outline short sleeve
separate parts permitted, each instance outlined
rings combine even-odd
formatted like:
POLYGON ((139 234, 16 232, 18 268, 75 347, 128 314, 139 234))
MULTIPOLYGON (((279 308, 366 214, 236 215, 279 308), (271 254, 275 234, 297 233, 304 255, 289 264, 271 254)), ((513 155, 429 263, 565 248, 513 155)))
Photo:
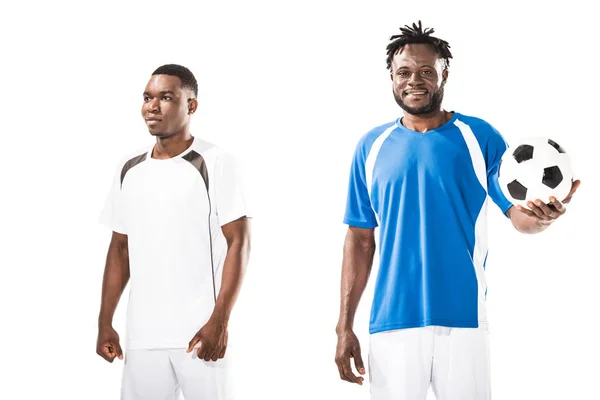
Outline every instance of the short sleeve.
POLYGON ((351 163, 344 221, 345 224, 361 228, 376 228, 378 225, 367 188, 365 168, 365 158, 364 139, 357 145, 351 163))
POLYGON ((215 195, 216 199, 215 203, 216 215, 221 226, 245 216, 252 217, 247 196, 246 182, 244 178, 244 172, 240 163, 231 154, 223 153, 218 156, 215 162, 215 195))
POLYGON ((486 151, 487 178, 488 192, 489 196, 505 215, 509 208, 513 205, 509 199, 504 195, 499 185, 498 176, 500 161, 508 147, 506 142, 499 132, 494 129, 489 139, 486 151))
POLYGON ((122 202, 122 198, 120 176, 120 167, 114 174, 113 180, 103 208, 100 217, 100 223, 106 226, 116 233, 127 234, 124 217, 122 202))

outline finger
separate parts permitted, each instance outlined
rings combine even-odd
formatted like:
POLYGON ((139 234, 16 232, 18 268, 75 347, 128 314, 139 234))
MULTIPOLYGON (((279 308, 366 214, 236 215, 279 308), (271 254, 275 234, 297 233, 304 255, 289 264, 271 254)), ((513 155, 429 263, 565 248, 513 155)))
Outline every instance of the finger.
POLYGON ((204 344, 200 344, 202 345, 200 347, 196 349, 196 354, 198 359, 202 359, 203 356, 205 351, 204 344))
POLYGON ((110 362, 110 360, 109 355, 108 355, 103 347, 98 347, 96 353, 104 359, 109 362, 110 362))
POLYGON ((535 217, 535 214, 530 210, 520 205, 518 205, 516 206, 519 211, 531 217, 535 217))
POLYGON ((115 354, 111 345, 109 344, 103 344, 100 350, 100 355, 107 361, 112 363, 116 354, 115 354))
POLYGON ((562 202, 566 204, 569 203, 572 197, 578 188, 581 182, 579 181, 581 180, 577 180, 573 182, 571 190, 564 200, 562 202))
POLYGON ((336 358, 335 362, 338 369, 339 375, 341 380, 347 380, 345 377, 343 370, 342 364, 341 361, 336 358))
POLYGON ((530 209, 535 215, 537 217, 541 219, 545 220, 546 218, 542 210, 536 205, 532 202, 531 201, 527 203, 530 209))
POLYGON ((355 366, 357 370, 361 375, 365 375, 365 369, 361 354, 360 348, 357 348, 359 349, 355 349, 352 353, 353 358, 354 356, 354 360, 355 366))
POLYGON ((223 358, 227 347, 228 339, 228 334, 226 330, 224 335, 220 341, 218 348, 215 352, 215 357, 217 358, 213 361, 217 361, 219 359, 223 358))
POLYGON ((362 384, 362 377, 357 377, 359 376, 354 375, 350 362, 350 357, 347 357, 343 360, 342 365, 344 375, 347 379, 349 382, 354 383, 362 384))
POLYGON ((218 345, 214 347, 209 351, 208 350, 206 357, 205 356, 205 361, 216 361, 219 351, 220 353, 220 348, 218 345))
POLYGON ((540 200, 536 200, 536 204, 543 214, 546 219, 553 219, 557 217, 558 213, 549 206, 540 200))
POLYGON ((559 201, 559 200, 552 196, 551 198, 550 196, 550 202, 552 206, 558 213, 563 214, 566 212, 566 207, 564 207, 563 203, 559 201))
POLYGON ((349 358, 344 358, 344 359, 340 361, 340 374, 342 375, 342 379, 346 381, 351 383, 354 382, 352 371, 351 371, 349 358), (350 371, 350 373, 347 372, 350 371))
POLYGON ((216 345, 207 351, 207 354, 205 358, 205 361, 216 361, 220 352, 222 346, 216 345))
POLYGON ((197 353, 199 359, 204 359, 202 360, 209 361, 206 359, 208 354, 211 349, 208 347, 210 346, 205 343, 203 343, 197 353))
POLYGON ((189 343, 188 348, 186 352, 187 353, 189 353, 193 350, 194 346, 200 342, 200 338, 198 336, 194 336, 192 340, 189 343))
POLYGON ((577 180, 573 182, 572 187, 569 193, 562 202, 565 204, 568 204, 571 200, 572 197, 576 191, 580 184, 580 182, 581 181, 577 180))
POLYGON ((121 360, 123 360, 123 352, 119 342, 118 341, 114 343, 113 344, 113 348, 115 351, 116 356, 121 360))

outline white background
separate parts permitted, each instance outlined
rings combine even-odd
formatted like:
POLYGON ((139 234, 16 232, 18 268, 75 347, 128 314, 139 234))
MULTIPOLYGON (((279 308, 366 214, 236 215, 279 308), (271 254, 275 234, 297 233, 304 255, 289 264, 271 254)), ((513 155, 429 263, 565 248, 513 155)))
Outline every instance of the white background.
MULTIPOLYGON (((450 43, 453 54, 444 105, 448 109, 484 118, 500 130, 509 143, 527 135, 551 136, 570 152, 582 185, 564 217, 542 235, 519 235, 493 204, 489 214, 488 303, 491 327, 493 396, 497 399, 598 399, 599 350, 598 241, 598 123, 597 22, 589 5, 579 1, 555 2, 436 3, 432 2, 223 1, 217 2, 28 2, 4 6, 0 17, 2 90, 1 221, 2 372, 0 394, 1 399, 118 399, 122 362, 107 363, 95 354, 96 327, 104 262, 110 235, 97 221, 118 159, 127 152, 152 142, 140 115, 143 88, 156 66, 176 62, 191 68, 200 83, 199 112, 194 118, 192 132, 235 153, 246 166, 252 185, 255 211, 251 262, 229 329, 235 347, 237 399, 368 399, 368 384, 362 387, 340 381, 334 361, 342 247, 346 226, 342 225, 350 158, 357 141, 366 131, 399 116, 385 66, 385 49, 389 36, 418 19, 450 43)), ((355 327, 366 359, 372 284, 361 301, 355 327)), ((123 335, 126 292, 115 317, 115 328, 123 335)))

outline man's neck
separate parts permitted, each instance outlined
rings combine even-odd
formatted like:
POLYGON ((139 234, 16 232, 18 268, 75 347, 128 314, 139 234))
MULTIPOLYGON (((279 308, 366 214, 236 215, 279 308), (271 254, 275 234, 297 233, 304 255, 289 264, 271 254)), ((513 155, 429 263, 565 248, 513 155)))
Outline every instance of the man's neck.
POLYGON ((443 110, 439 110, 428 114, 418 115, 414 115, 404 112, 404 116, 401 121, 403 126, 411 130, 422 133, 436 129, 446 123, 450 118, 452 114, 443 110))
POLYGON ((182 153, 190 147, 194 140, 194 137, 188 132, 183 133, 162 138, 158 137, 152 153, 152 157, 158 159, 166 159, 174 157, 182 153))

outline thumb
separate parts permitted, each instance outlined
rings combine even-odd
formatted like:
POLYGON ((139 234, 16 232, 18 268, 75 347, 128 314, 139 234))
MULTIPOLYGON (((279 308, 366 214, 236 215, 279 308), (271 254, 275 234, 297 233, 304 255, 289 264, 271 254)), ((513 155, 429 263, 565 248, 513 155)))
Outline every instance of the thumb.
POLYGON ((569 192, 567 196, 562 202, 566 204, 569 203, 571 199, 581 183, 580 180, 575 180, 572 185, 571 191, 569 192))
POLYGON ((200 342, 200 338, 198 336, 194 336, 194 337, 189 343, 188 348, 186 352, 186 353, 190 353, 193 349, 195 345, 199 342, 200 342))
POLYGON ((362 358, 360 349, 356 349, 358 350, 353 351, 353 354, 355 366, 357 370, 361 375, 365 375, 365 369, 364 364, 362 358))
POLYGON ((119 341, 115 341, 117 342, 114 344, 115 351, 116 349, 117 357, 121 360, 123 360, 123 352, 121 347, 119 341))

